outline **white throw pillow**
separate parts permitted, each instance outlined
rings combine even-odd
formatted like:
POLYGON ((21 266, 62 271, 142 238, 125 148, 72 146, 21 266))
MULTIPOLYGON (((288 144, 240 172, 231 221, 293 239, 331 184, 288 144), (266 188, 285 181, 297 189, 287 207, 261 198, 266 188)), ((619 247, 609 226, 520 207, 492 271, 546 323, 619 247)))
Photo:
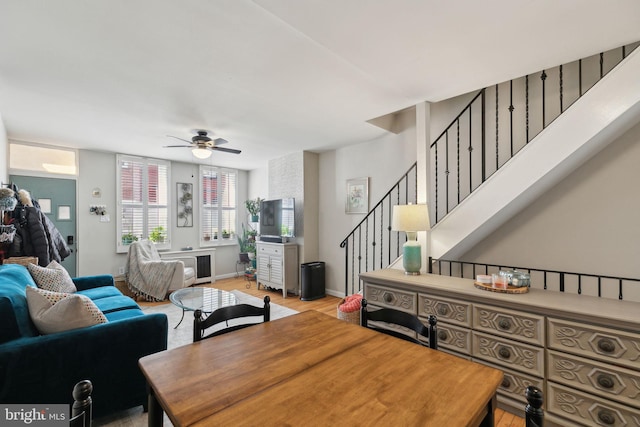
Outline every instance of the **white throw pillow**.
POLYGON ((33 264, 28 264, 27 267, 36 284, 39 288, 54 292, 62 292, 73 293, 77 291, 77 289, 66 269, 54 260, 47 267, 43 267, 33 264))
POLYGON ((36 327, 41 334, 48 334, 81 328, 107 322, 107 319, 89 297, 78 294, 53 292, 31 286, 27 286, 26 291, 27 300, 30 316, 36 327))

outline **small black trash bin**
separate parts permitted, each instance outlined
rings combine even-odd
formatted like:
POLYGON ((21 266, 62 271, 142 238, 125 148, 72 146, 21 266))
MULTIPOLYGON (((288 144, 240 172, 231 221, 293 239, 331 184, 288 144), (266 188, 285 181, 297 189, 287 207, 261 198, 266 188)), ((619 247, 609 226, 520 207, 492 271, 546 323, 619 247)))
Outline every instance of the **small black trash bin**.
POLYGON ((301 301, 309 301, 325 297, 325 262, 317 262, 301 263, 301 301))

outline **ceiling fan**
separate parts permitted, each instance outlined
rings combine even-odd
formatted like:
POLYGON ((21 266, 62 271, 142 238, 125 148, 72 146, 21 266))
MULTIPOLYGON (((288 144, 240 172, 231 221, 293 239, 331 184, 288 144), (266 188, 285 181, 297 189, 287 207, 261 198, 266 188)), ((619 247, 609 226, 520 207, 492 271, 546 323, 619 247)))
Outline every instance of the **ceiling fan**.
POLYGON ((208 136, 208 132, 205 130, 193 130, 197 134, 191 138, 191 141, 171 135, 166 136, 173 138, 189 143, 189 145, 169 145, 164 148, 186 147, 192 149, 193 155, 199 158, 204 159, 208 158, 211 154, 213 150, 236 154, 240 154, 242 150, 220 147, 220 145, 228 143, 228 141, 222 138, 217 138, 213 139, 208 136))

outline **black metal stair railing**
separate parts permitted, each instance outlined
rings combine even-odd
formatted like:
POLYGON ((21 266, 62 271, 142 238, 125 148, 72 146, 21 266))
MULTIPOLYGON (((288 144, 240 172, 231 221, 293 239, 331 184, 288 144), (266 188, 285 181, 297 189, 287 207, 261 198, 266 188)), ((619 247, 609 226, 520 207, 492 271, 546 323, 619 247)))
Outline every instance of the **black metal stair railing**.
MULTIPOLYGON (((480 90, 430 146, 430 164, 428 168, 433 187, 428 189, 433 225, 439 221, 525 146, 562 113, 632 52, 640 43, 640 41, 587 58, 502 83, 480 90)), ((403 233, 392 232, 390 224, 392 205, 397 204, 415 203, 417 199, 417 163, 410 169, 375 206, 341 243, 340 247, 345 249, 345 296, 361 289, 359 274, 374 269, 387 267, 400 256, 403 233)), ((620 299, 623 293, 620 285, 620 299)))
POLYGON ((636 42, 580 60, 481 89, 430 146, 431 163, 429 168, 434 188, 429 189, 433 219, 437 223, 465 198, 474 191, 562 113, 633 51, 640 43, 636 42))
POLYGON ((376 269, 386 268, 400 256, 402 244, 407 240, 404 233, 391 231, 391 214, 393 205, 416 203, 417 197, 417 163, 414 163, 410 168, 354 228, 340 244, 340 247, 345 249, 345 296, 360 290, 361 285, 359 277, 360 273, 376 269))
POLYGON ((616 298, 620 300, 624 299, 625 290, 640 286, 640 279, 606 275, 602 275, 525 267, 520 267, 505 265, 441 259, 435 260, 429 258, 429 273, 471 279, 475 279, 478 274, 483 274, 487 275, 496 274, 501 270, 514 269, 530 274, 532 285, 540 286, 545 290, 552 290, 580 295, 586 293, 599 297, 616 298))

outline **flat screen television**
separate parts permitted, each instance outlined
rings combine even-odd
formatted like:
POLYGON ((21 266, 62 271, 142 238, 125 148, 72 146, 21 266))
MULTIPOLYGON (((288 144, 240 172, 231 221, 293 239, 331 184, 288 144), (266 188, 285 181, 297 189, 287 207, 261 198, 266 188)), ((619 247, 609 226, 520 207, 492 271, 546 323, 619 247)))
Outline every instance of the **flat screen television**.
POLYGON ((268 237, 295 237, 295 202, 294 198, 282 198, 284 199, 266 200, 262 200, 260 210, 260 235, 268 237))

